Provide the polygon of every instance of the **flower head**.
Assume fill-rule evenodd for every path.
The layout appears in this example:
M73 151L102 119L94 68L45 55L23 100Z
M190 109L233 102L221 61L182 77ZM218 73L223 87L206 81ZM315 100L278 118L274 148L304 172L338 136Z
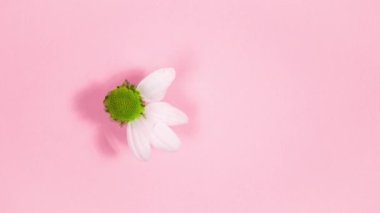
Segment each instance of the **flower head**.
M131 84L127 81L108 93L104 100L105 109L110 115L112 119L118 122L122 125L127 123L127 140L129 146L137 158L144 160L149 159L151 151L151 146L168 151L176 151L180 146L180 140L169 126L177 125L187 123L188 119L185 113L165 102L160 101L164 98L167 89L175 78L175 70L171 68L163 68L153 72L147 76L136 86Z

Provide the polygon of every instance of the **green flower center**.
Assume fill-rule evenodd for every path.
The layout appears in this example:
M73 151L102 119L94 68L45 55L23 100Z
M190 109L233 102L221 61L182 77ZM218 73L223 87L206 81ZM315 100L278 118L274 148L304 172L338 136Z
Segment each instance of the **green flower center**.
M144 115L145 106L139 91L137 91L135 86L126 81L126 82L109 92L105 98L103 102L106 110L110 115L112 119L123 124L135 120L139 118Z

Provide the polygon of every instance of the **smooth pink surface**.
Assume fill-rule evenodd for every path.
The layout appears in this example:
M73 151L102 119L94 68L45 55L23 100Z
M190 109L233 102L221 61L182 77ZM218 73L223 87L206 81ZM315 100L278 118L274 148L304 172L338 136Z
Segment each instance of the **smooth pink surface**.
M331 0L313 1L295 0L243 1L214 0L192 1L70 0L60 1L38 0L0 0L0 135L0 213L94 213L157 212L174 213L206 212L359 213L380 213L380 40L380 3L374 0ZM175 129L184 142L180 152L169 153L156 150L148 163L136 160L125 143L125 130L107 119L107 115L103 113L102 100L107 91L127 78L136 83L150 71L171 65L177 69L177 79L167 95L166 100L184 110L190 117L190 124Z

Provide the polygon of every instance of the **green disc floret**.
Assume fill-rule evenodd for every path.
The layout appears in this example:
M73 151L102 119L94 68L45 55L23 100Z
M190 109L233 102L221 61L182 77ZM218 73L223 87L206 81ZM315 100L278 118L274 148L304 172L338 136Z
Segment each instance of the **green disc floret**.
M139 91L137 90L135 86L131 84L126 81L126 82L109 92L107 96L105 97L104 102L105 109L110 115L112 119L121 123L122 124L135 120L141 117L144 113L145 106Z

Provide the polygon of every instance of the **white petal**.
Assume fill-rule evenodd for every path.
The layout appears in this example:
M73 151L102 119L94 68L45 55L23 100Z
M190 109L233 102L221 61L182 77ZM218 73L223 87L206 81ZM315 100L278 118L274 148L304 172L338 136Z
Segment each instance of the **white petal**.
M154 102L156 103L151 103L146 106L146 115L148 118L156 120L162 122L167 125L171 126L172 125L176 125L183 124L188 122L188 118L186 114L180 110L169 104L165 102Z
M175 151L179 149L181 144L180 140L177 136L173 131L173 130L166 125L160 122L151 122L151 141L152 145L156 148L161 149L168 151Z
M149 134L147 134L146 130L147 130L144 125L140 120L138 120L128 124L127 131L128 146L129 145L136 157L142 160L148 160L150 156L151 150L149 139Z
M142 97L147 101L157 101L161 100L165 96L167 88L171 85L172 82L175 78L175 70L172 68L163 68L153 72L147 76L138 84L137 88L141 93Z

